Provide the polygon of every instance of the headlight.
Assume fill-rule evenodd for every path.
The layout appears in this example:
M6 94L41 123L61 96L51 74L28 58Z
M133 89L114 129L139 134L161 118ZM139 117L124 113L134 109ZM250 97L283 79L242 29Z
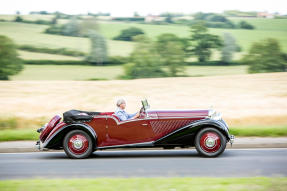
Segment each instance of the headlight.
M209 110L208 115L209 118L215 120L221 120L222 118L222 116L220 112L216 112L216 111L212 109L213 110Z

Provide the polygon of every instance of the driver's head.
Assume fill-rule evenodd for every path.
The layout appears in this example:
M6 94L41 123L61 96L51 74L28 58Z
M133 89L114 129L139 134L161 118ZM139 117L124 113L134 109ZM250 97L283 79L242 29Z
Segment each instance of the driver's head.
M122 108L120 109L124 110L126 106L126 101L125 100L121 98L122 99L118 99L116 103L117 107Z

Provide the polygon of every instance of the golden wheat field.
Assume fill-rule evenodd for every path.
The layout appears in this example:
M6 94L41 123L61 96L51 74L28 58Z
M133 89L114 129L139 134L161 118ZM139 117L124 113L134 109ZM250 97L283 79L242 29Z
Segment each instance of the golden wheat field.
M50 118L55 114L62 113L67 110L72 109L77 109L95 111L113 111L115 108L115 100L119 97L124 97L127 101L127 112L134 112L140 109L140 100L147 97L152 109L207 109L211 107L221 112L227 121L237 124L259 124L263 123L268 124L287 124L287 72L284 73L254 74L224 76L202 77L165 78L149 79L127 80L99 81L0 81L0 117L17 117L30 119L36 117Z

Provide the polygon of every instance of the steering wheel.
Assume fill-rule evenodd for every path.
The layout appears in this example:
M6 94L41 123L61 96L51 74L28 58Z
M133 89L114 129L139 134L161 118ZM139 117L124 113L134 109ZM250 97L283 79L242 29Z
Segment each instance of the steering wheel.
M144 111L144 107L142 107L139 112L139 114L143 113Z

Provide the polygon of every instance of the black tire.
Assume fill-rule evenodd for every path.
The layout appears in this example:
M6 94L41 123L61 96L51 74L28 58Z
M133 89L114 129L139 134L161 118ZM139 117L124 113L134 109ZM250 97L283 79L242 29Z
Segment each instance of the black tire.
M88 158L91 154L92 153L94 148L93 144L93 140L89 134L82 130L73 130L69 132L68 132L65 137L63 141L63 147L66 154L69 158L77 159L81 159ZM82 153L78 154L72 151L68 145L69 145L69 140L75 135L79 135L83 136L87 139L88 143L87 149Z
M197 151L201 156L208 157L216 157L223 153L226 147L227 142L226 137L227 136L223 135L224 134L217 129L215 128L210 127L212 128L205 128L199 131L196 136L195 141L195 146ZM200 140L203 135L207 133L208 132L209 132L217 134L220 139L220 144L217 145L220 145L219 149L213 152L208 152L203 149L200 143Z

